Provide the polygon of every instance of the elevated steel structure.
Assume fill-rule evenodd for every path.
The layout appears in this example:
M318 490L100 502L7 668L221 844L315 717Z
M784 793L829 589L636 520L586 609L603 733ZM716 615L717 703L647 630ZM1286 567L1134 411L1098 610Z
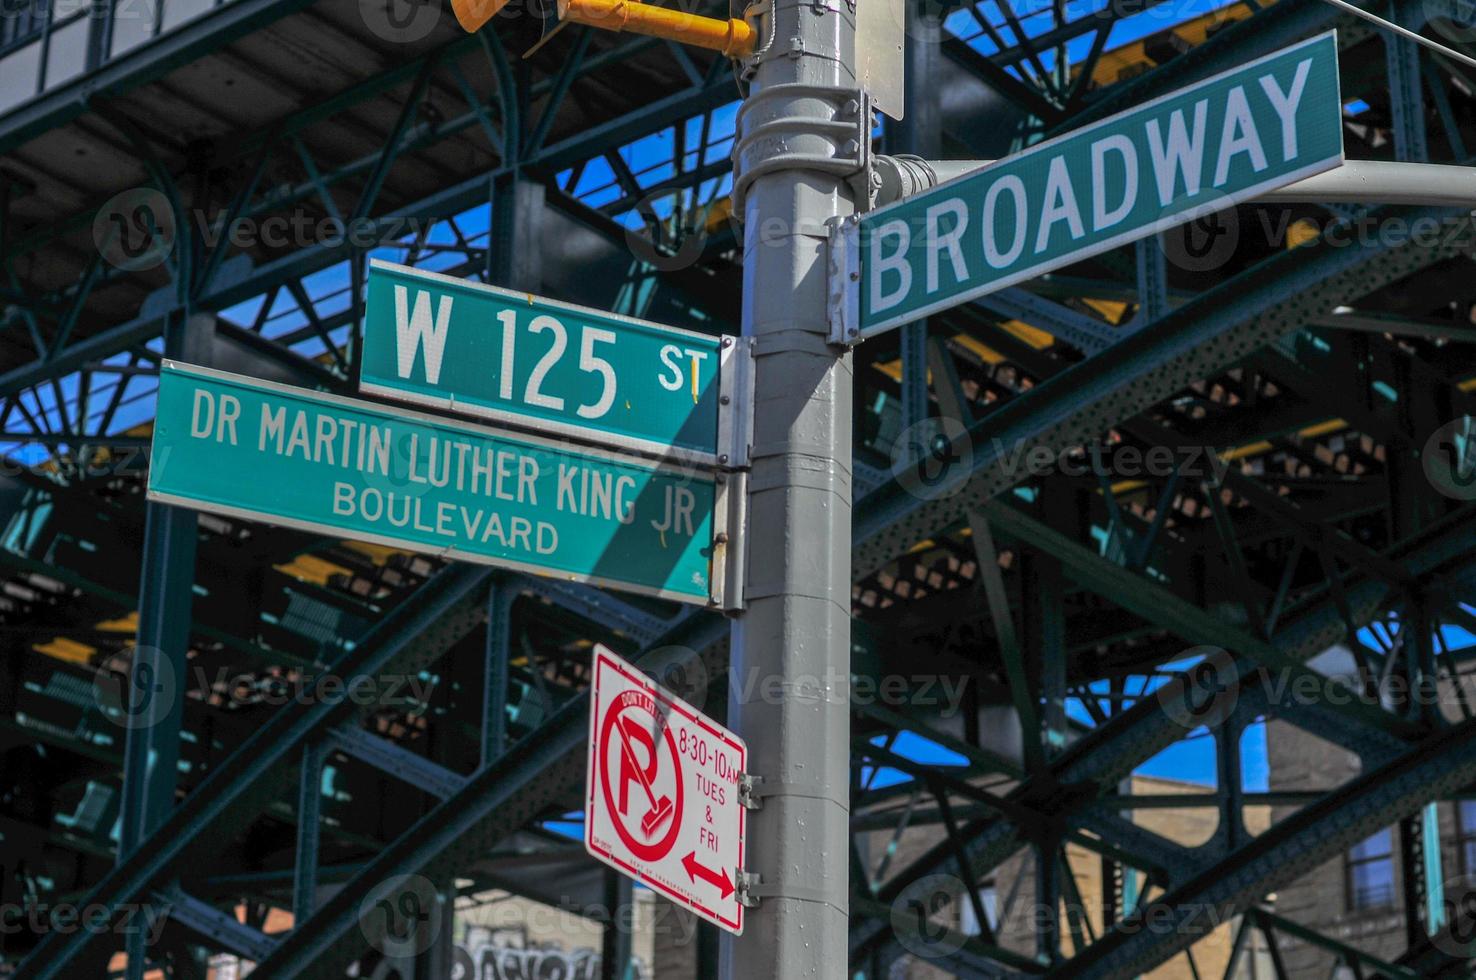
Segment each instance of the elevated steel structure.
M729 691L727 621L707 613L238 521L147 508L141 495L157 362L182 351L220 367L329 390L353 390L364 262L371 254L715 333L737 327L743 254L727 202L738 82L725 58L663 42L572 27L549 39L537 7L512 8L472 37L436 6L294 0L163 1L140 23L139 6L113 0L65 17L45 3L2 25L0 71L9 105L0 116L0 442L5 448L0 575L0 957L22 977L202 976L206 952L236 953L268 976L368 976L384 952L362 909L413 873L434 884L440 905L493 886L589 908L602 904L601 875L551 823L580 808L590 642L610 643L721 715ZM1469 210L1368 202L1246 205L1181 235L1125 248L867 342L855 354L854 678L906 678L897 699L853 705L850 970L875 978L907 954L966 976L1134 977L1176 957L1190 965L1213 908L1235 918L1232 971L1255 935L1313 945L1357 976L1467 976L1471 917L1427 808L1476 789L1476 720L1460 689L1476 628L1476 508L1426 477L1437 431L1476 414L1476 246ZM886 152L991 159L1335 26L1338 30L1349 158L1468 165L1476 141L1476 80L1463 68L1314 0L1230 3L1193 18L1152 0L1135 6L966 4L911 11L909 116L877 134ZM1399 828L1407 953L1390 961L1300 924L1267 903L1276 890L1387 826ZM1252 785L1241 754L1245 734L1271 718L1357 755L1361 770L1338 786L1279 793ZM898 434L931 418L966 429L970 448L937 490L890 474ZM1178 801L1133 793L1129 777L1147 761L1184 745L1209 746L1213 784ZM141 733L106 695L144 657L166 665L179 711ZM983 884L1013 860L1043 910L1027 948L991 928ZM1462 0L1395 0L1376 8L1411 29L1476 52L1476 10ZM1216 830L1193 848L1143 828L1130 814L1172 805L1213 811ZM1321 690L1328 649L1340 648L1371 698L1290 697L1299 681ZM382 701L282 696L321 676L402 686ZM102 906L113 928L66 932L44 912L66 902ZM1174 461L1138 476L1091 463L1103 448ZM1101 861L1102 895L1082 895L1065 855L1070 846ZM122 927L140 904L169 910L155 944ZM1393 678L1445 692L1438 700L1376 696ZM927 678L961 683L960 710L937 711ZM416 958L416 976L447 976L443 942ZM921 906L937 919L921 938L897 924ZM1208 652L1212 687L1175 676ZM1259 836L1246 829L1252 807L1277 816Z

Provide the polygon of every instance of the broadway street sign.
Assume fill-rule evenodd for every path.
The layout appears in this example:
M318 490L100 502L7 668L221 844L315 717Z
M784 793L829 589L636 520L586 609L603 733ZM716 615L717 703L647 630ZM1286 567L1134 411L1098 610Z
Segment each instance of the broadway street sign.
M849 343L1073 263L1144 236L1253 198L1258 194L1340 165L1343 153L1335 35L1329 32L1049 141L842 225L830 251L831 337L836 343Z
M715 465L741 465L748 440L731 425L750 402L742 388L749 376L742 354L747 348L735 338L708 336L374 260L369 270L360 391L465 413L542 432L590 440L603 445Z
M600 584L690 603L724 605L727 557L727 506L743 494L729 494L725 476L519 435L173 362L161 370L148 493L151 500L459 559Z

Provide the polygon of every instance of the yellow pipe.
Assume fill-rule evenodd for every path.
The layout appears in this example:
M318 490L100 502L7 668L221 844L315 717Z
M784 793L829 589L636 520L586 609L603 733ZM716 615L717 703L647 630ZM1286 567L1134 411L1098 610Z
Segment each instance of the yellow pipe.
M617 32L624 31L663 38L719 52L730 58L744 57L752 53L755 46L755 33L751 25L738 18L723 19L699 16L631 0L558 0L559 19Z
M475 33L503 8L510 0L452 0L452 9L460 26L468 33Z

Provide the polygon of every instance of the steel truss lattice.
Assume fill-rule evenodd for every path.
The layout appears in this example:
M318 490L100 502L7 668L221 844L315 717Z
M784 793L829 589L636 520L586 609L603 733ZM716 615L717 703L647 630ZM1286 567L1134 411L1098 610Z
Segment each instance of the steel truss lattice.
M84 896L113 914L149 901L173 910L147 960L174 977L198 975L201 949L254 959L265 976L336 976L376 962L359 903L403 874L423 874L445 900L512 886L542 901L596 904L553 881L508 878L508 854L537 852L571 876L589 869L578 846L550 829L580 807L590 640L614 644L720 715L728 697L726 620L577 586L474 569L208 516L167 534L140 494L158 361L184 343L216 365L331 391L353 391L364 262L371 254L716 333L740 324L741 235L727 205L737 83L728 63L661 42L571 28L523 59L544 33L534 10L467 38L444 16L419 36L385 35L364 12L318 0L233 0L53 85L1 116L0 443L4 443L0 704L0 832L27 860L4 864L0 910ZM1431 489L1419 455L1440 426L1473 415L1473 238L1454 211L1395 209L1240 207L1234 246L1215 269L1197 267L1174 237L1120 250L866 343L856 352L855 682L907 678L897 701L856 699L852 728L851 970L881 977L904 955L968 976L1134 977L1170 960L1202 975L1212 908L1226 924L1225 977L1259 954L1288 976L1308 949L1354 976L1462 976L1470 919L1425 813L1471 795L1476 724L1461 692L1476 615L1476 511ZM1467 163L1476 134L1476 78L1314 0L1230 4L1187 18L1169 5L972 4L913 12L942 34L902 124L881 127L885 150L993 158L1334 26L1340 32L1349 157ZM1301 923L1272 896L1391 825L1399 838L1402 951L1380 955ZM97 669L125 670L149 636L187 658L182 715L156 734L180 752L179 782L138 804L144 774L92 694ZM1350 755L1359 771L1332 788L1250 784L1243 746L1269 724ZM941 495L910 493L888 470L900 429L946 417L971 433L968 476ZM0 952L27 977L105 976L123 938L43 929L4 937ZM1394 699L1289 701L1287 682L1318 682L1319 658L1336 645L1373 690L1395 676L1451 692L1438 707ZM416 678L412 700L366 706L320 698L267 706L239 692L321 675ZM109 214L136 188L174 228L116 226L164 247L153 264L110 261ZM1153 794L1132 783L1147 762L1184 745L1206 753L1214 778L1191 794ZM1234 705L1206 724L1186 724L1174 701L1181 670L1211 655ZM1457 0L1393 4L1399 23L1467 44L1476 13ZM1101 450L1168 451L1177 465L1131 479L1078 464ZM1193 846L1149 829L1140 814L1177 808L1213 812L1213 832ZM1023 934L1005 923L1006 885L1048 913ZM924 899L943 942L921 946L897 921ZM923 696L922 675L961 684L951 713ZM1102 870L1092 893L1076 881L1082 855ZM1054 464L1036 473L1019 462L1035 449ZM1424 220L1450 234L1393 235ZM294 913L290 931L271 926L270 909ZM956 886L933 903L940 874Z

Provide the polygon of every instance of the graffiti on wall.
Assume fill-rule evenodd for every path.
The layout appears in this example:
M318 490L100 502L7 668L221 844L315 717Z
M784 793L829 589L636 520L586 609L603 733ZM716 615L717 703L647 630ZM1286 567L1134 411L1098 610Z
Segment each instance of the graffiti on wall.
M513 946L474 937L465 945L459 944L455 947L452 980L600 980L601 957L598 951L586 948L570 951L552 945L538 946ZM650 980L650 973L638 959L634 959L625 980Z

